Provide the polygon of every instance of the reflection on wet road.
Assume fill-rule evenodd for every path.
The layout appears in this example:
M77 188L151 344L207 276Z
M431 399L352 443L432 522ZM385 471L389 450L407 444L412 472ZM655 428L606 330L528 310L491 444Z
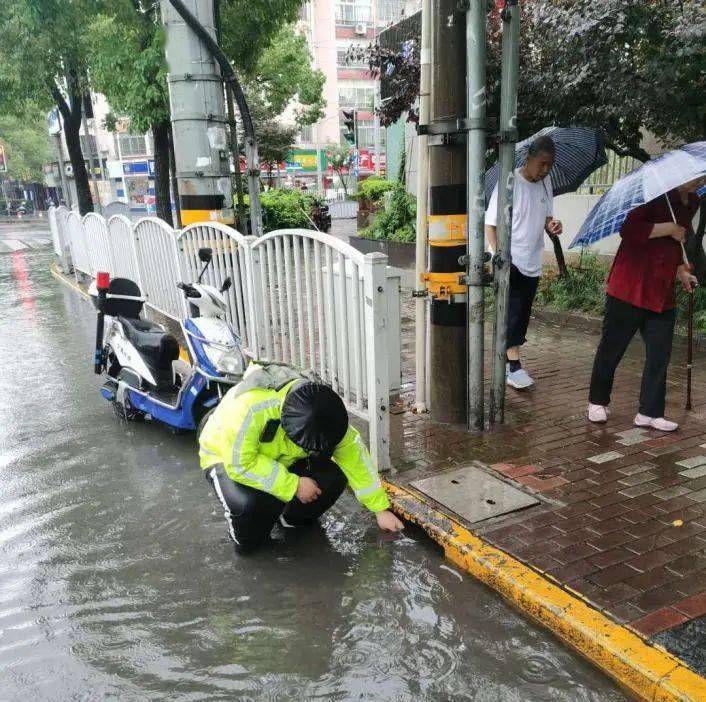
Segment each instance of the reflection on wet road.
M48 252L17 252L0 256L0 495L0 700L481 700L621 700L625 698L605 678L503 604L493 593L451 568L423 536L410 530L399 538L380 536L372 518L347 494L318 529L277 535L272 547L248 558L236 557L227 541L222 515L197 467L194 436L175 436L157 425L123 425L100 396L91 367L94 315L88 303L50 277Z

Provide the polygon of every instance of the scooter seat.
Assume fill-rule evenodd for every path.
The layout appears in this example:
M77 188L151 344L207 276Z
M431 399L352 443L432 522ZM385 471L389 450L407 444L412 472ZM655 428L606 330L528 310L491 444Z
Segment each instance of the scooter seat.
M157 381L157 388L171 388L174 384L172 362L179 358L180 351L178 342L174 336L166 332L162 326L147 320L119 317L118 319L122 325L127 338L135 347L152 371Z
M158 354L162 339L166 334L164 328L160 325L151 321L134 318L122 317L118 318L122 325L125 333L128 339L139 351L144 352L150 355L154 354Z

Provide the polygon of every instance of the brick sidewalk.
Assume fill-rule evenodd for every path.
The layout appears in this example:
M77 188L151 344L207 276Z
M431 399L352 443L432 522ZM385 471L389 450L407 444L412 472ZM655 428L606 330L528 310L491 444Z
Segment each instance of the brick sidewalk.
M642 366L642 342L637 339L618 370L609 423L600 427L589 424L585 416L590 371L598 338L596 334L533 321L524 354L525 366L536 381L536 388L526 394L507 389L507 424L481 436L466 433L462 428L439 424L403 409L414 400L413 320L406 316L403 335L404 377L401 404L393 415L391 445L397 483L405 484L417 478L479 460L489 464L494 472L539 498L542 505L473 526L486 540L575 591L618 622L627 624L646 638L657 640L702 674L706 672L706 604L706 358L701 366L702 349L695 352L694 412L684 412L685 349L676 346L669 378L667 415L682 424L675 436L633 428Z

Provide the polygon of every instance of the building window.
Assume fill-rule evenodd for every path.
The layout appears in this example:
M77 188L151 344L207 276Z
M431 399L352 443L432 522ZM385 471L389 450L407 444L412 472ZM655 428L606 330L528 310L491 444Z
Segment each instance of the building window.
M358 130L359 148L372 150L375 145L375 131L374 120L359 120L358 125ZM385 146L386 142L385 128L380 128L380 144L381 148Z
M147 149L145 136L141 134L119 133L115 133L114 139L116 155L121 154L122 158L145 156L147 155Z
M298 142L304 144L310 144L314 142L313 129L313 125L307 125L302 127L299 133Z
M377 9L377 19L382 24L396 23L405 16L405 0L378 0Z
M372 22L371 0L337 0L336 5L336 22L339 24L354 24L363 23L368 24Z
M94 135L89 135L88 138L84 135L80 135L81 150L85 158L89 158L89 154L96 155L97 153L97 145L96 140Z
M348 52L351 46L360 46L364 49L364 45L352 44L339 44L337 50L337 64L339 68L360 69L369 69L369 63L364 59L360 59L348 61L347 58Z
M344 86L339 89L339 106L342 108L354 108L359 109L372 110L374 105L374 95L375 89L371 87Z

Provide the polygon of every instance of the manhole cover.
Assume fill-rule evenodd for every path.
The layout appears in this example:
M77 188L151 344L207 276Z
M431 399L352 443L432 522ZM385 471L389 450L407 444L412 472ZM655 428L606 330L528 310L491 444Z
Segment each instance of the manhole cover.
M466 466L449 472L412 482L413 487L459 515L472 524L534 505L539 504L538 500L473 466Z

